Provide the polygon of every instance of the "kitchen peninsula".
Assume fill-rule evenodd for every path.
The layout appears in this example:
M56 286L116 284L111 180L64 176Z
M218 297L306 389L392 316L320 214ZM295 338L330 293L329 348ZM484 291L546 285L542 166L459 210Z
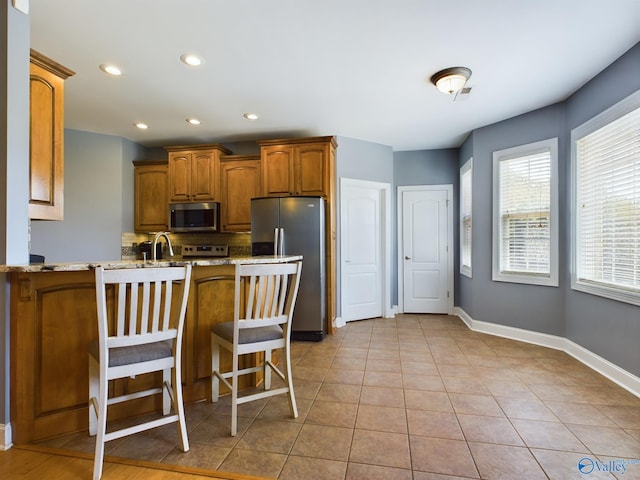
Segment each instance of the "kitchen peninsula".
M16 265L0 265L0 272L8 273L11 286L11 407L14 443L22 444L88 429L88 372L87 345L97 337L97 325L94 269L98 266L109 268L142 268L190 263L193 267L183 342L183 390L185 404L207 399L210 395L210 329L214 324L233 319L234 268L236 263L280 263L300 260L302 256L260 256L186 260L134 261L117 261ZM161 378L153 374L113 381L110 388L119 393L139 391L159 382ZM160 397L140 399L125 410L114 406L110 420L160 410ZM256 383L258 379L247 378L241 386L248 387Z

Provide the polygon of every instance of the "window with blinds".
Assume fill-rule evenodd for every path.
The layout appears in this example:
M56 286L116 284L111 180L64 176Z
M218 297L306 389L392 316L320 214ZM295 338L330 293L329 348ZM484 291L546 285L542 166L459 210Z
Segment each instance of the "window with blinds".
M557 286L557 139L551 139L494 153L494 243L493 280Z
M640 305L640 97L637 93L572 132L575 225L574 230L574 266L572 274L572 286L577 289Z
M472 182L473 160L471 157L460 169L460 273L468 277L472 277Z

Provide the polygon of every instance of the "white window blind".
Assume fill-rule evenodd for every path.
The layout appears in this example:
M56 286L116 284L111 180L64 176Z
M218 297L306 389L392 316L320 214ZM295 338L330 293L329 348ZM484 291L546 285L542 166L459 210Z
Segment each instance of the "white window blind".
M460 263L461 273L471 277L472 271L472 169L472 159L469 159L460 170Z
M592 284L629 292L637 297L631 303L640 303L640 107L627 113L591 132L575 138L575 155L576 269L574 283ZM606 296L617 298L615 294Z
M546 151L513 159L500 161L500 189L501 193L500 210L501 249L500 270L504 273L522 273L548 275L550 271L549 253L550 247L550 231L549 227L550 215L550 151Z

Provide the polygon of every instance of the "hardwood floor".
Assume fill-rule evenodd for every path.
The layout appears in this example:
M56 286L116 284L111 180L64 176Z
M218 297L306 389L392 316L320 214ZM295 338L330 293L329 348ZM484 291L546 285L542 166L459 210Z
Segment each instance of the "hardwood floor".
M4 480L40 480L45 479L68 480L84 480L91 478L93 466L93 455L81 452L62 450L39 446L23 445L14 447L6 451L0 451L0 478ZM227 480L268 480L263 477L220 472L188 467L155 463L107 456L104 465L103 479L114 480L130 480L134 479L155 480L207 480L212 478Z

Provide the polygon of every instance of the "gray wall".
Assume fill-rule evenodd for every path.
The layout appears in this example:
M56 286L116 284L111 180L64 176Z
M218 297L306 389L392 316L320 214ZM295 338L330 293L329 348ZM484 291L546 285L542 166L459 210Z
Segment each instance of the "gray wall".
M29 147L29 17L12 8L10 0L4 0L0 5L0 68L2 72L0 79L0 108L3 113L0 117L0 263L26 263L28 259L28 206L29 182L28 177ZM9 304L10 294L6 275L0 273L0 281L2 285L0 289L0 426L8 425L10 420L10 317ZM0 446L5 442L5 432L0 428Z
M336 285L337 317L341 317L341 267L340 236L340 179L345 178L384 183L393 186L393 149L389 146L372 143L346 137L337 137L336 172L337 181L336 190L336 200L337 210L336 227L338 239L336 257L337 264L336 273L337 278ZM392 223L391 228L395 231L395 203L393 190L391 194ZM392 275L392 305L395 301L393 295L394 290L397 296L397 284L394 279L395 275ZM394 264L395 254L392 250L392 269Z
M379 182L392 184L394 172L393 169L393 152L392 147L385 145L368 142L347 137L338 136L337 139L338 147L337 151L336 174L338 179L342 178L346 178Z
M640 307L575 291L570 288L570 151L570 133L572 129L601 112L640 88L640 43L564 102L475 130L462 146L458 156L458 167L473 155L473 279L459 275L456 303L475 319L565 337L635 375L640 375L640 350L637 345L640 337ZM523 144L558 136L559 142L560 246L560 287L548 287L495 282L491 281L492 169L492 151Z
M454 284L455 293L454 298L455 305L460 307L473 318L474 317L473 290L472 278L460 274L459 257L459 250L460 246L459 241L459 214L456 224L456 233L457 241L455 247L456 254L455 269L456 278ZM459 151L459 157L458 174L460 169L473 155L474 135L473 131L464 142ZM475 251L472 243L472 275L473 275ZM472 193L476 191L475 178L475 174L472 177ZM476 206L472 204L472 209Z
M31 225L31 252L44 255L47 262L63 262L109 260L119 260L121 256L121 231L133 232L133 160L147 159L154 156L143 147L120 137L65 129L65 187L64 220L54 222L32 220Z
M564 336L564 282L558 287L536 286L492 281L492 221L493 161L492 156L494 151L555 137L559 139L559 152L565 151L564 125L564 108L561 103L476 130L473 136L473 263L472 293L473 319L480 320L556 335ZM559 153L559 179L560 191L564 191L566 180L565 165L569 161L564 153ZM564 204L560 209L560 225L565 226ZM563 264L567 261L564 249L560 247L560 260ZM564 245L563 241L566 231L562 227L560 234L560 246ZM466 304L470 300L461 294L460 302ZM466 157L459 162L467 161Z
M122 219L123 177L122 172L123 140L119 137L65 129L64 220L55 222L32 220L31 225L32 238L31 247L32 253L45 255L47 262L68 262L96 260L116 260L121 258L120 242Z
M566 287L565 298L566 310L565 314L567 338L635 375L640 376L640 350L638 343L640 336L640 307L599 297L570 289L570 280L568 265L563 277ZM636 44L633 48L582 88L566 102L566 134L568 139L572 129L606 109L640 88L640 44ZM569 182L563 196L566 202L570 201ZM569 253L567 235L565 251Z
M392 266L391 279L393 296L391 304L398 305L398 242L397 228L400 228L397 217L398 186L434 185L453 185L453 195L454 243L457 244L458 232L457 217L458 206L459 170L457 165L458 157L458 149L440 149L427 151L402 151L393 153L393 173L394 177L393 194L393 225L396 233L392 238ZM454 273L458 268L454 266ZM457 254L455 261L457 266Z

